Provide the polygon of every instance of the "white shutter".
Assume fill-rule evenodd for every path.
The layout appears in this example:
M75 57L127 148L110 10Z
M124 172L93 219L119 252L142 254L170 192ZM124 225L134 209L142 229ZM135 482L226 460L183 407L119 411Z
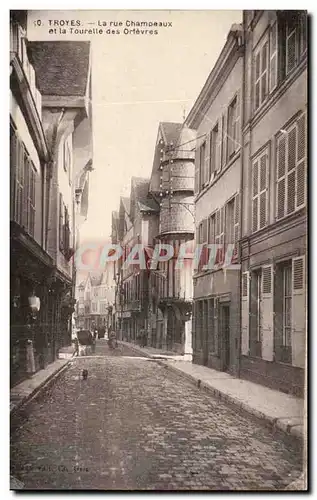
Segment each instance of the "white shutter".
M216 161L215 170L221 170L222 162L222 148L223 150L222 144L222 140L223 128L222 119L219 119L218 124L218 130L216 142Z
M259 160L257 159L254 163L252 167L252 232L253 232L257 231L258 227L258 206L259 198L258 200L259 186Z
M237 151L240 149L241 145L241 135L240 131L241 117L241 106L240 91L238 91L236 99L236 109L235 126L234 124L235 130L235 134L234 141L235 139L234 146L234 150Z
M233 256L234 259L238 258L239 254L238 248L238 244L240 237L240 193L239 193L235 196L234 205L234 241L228 243L234 243L235 246Z
M304 255L299 257L293 258L292 263L292 365L303 368L305 367L306 347L306 306L305 267L305 259Z
M285 180L286 158L286 135L284 134L278 139L277 146L277 188L276 211L276 218L280 219L284 217L285 209L285 191L286 187Z
M195 155L195 180L194 187L195 195L199 193L200 189L200 148L197 144L196 146Z
M221 163L221 167L223 167L226 165L227 161L227 112L223 114L222 119L222 133L221 137L222 145L221 147L222 151L221 158L222 156Z
M241 312L241 351L242 355L249 355L249 322L250 318L249 313L249 305L250 301L249 297L250 293L249 280L249 271L242 273L242 281Z
M295 66L297 61L296 52L296 31L294 28L291 32L288 27L287 29L288 31L286 41L286 74L288 74Z
M268 361L273 361L274 341L273 314L273 270L271 265L267 266L262 266L262 279L261 284L262 288L261 301L261 328L262 350L262 358Z
M211 150L210 146L211 132L208 132L210 133L206 136L205 149L205 156L204 175L204 183L205 185L209 183L210 177L210 164Z
M278 45L278 37L277 22L275 22L271 28L270 35L270 91L271 91L276 87L277 83L278 61L278 53L277 49Z
M268 43L266 42L263 46L261 50L261 66L260 93L260 103L262 103L265 99L268 93Z
M268 219L268 191L267 187L268 181L267 183L268 171L268 156L266 152L260 157L259 170L259 202L258 200L259 207L258 226L260 230L267 225Z
M296 167L296 208L299 208L305 205L306 201L306 179L307 175L306 162L306 149L307 145L306 136L306 115L304 114L297 120L297 136Z

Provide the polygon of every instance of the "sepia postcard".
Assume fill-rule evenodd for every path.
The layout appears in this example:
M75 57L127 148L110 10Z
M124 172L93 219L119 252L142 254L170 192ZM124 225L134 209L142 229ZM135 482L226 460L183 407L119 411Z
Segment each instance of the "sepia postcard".
M183 491L307 491L307 256L308 12L298 10L10 10L10 490Z

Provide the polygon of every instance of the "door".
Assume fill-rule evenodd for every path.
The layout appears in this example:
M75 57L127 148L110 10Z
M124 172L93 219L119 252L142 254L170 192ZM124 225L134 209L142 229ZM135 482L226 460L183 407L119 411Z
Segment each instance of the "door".
M221 327L222 349L222 355L223 371L228 371L230 367L230 307L227 305L222 305L221 308Z

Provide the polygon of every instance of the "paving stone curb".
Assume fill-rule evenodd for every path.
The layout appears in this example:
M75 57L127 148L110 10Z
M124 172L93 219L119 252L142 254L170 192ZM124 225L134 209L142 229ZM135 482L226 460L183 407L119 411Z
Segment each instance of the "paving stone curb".
M159 364L189 380L201 389L211 394L220 400L223 401L232 406L240 408L245 413L250 414L260 420L265 422L272 430L277 429L302 441L304 441L304 426L296 424L294 425L289 424L287 425L283 422L286 418L273 418L251 407L242 401L219 390L202 381L194 376L184 372L180 369L164 361L154 358L155 361Z
M50 375L40 385L34 389L28 394L23 397L11 407L10 403L10 416L15 415L21 408L27 404L33 399L39 395L44 389L49 387L69 368L73 358L71 358L62 366L56 371Z

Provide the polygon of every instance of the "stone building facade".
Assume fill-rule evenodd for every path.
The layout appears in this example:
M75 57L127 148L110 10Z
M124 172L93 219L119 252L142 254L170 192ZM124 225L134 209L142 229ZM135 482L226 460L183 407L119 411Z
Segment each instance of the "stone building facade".
M307 335L307 185L307 15L305 11L245 11L243 21L245 35L243 133L243 160L242 183L243 188L241 256L242 270L242 290L241 303L242 315L241 376L277 389L296 394L303 394L305 378Z
M187 245L194 241L194 166L195 132L182 124L162 122L159 126L150 183L149 192L160 204L158 232L155 239L155 244L170 245L173 249L172 258L163 262L159 262L157 269L150 272L150 308L152 337L152 345L163 349L172 350L180 354L186 355L190 358L192 353L191 342L192 335L191 328L192 298L192 260L188 253L179 266L177 264L178 253L181 245Z
M74 264L72 259L76 246L77 224L75 213L87 210L88 198L88 172L90 168L83 169L76 156L76 150L85 147L88 162L92 158L90 60L90 44L86 42L28 42L26 33L27 11L11 11L10 28L10 196L11 309L11 383L14 384L55 359L60 348L71 342L71 318L74 308ZM75 199L77 175L81 171L81 190L86 192L84 199ZM29 302L39 298L40 308L37 314L31 314ZM85 122L84 142L77 136L77 132ZM55 75L58 70L61 76L57 81ZM27 359L32 359L32 363L27 363Z
M205 246L201 255L198 267L194 272L194 309L193 362L237 374L238 368L240 336L239 298L240 270L229 268L228 264L238 263L238 259L227 262L226 251L229 245L238 245L240 228L241 152L241 114L243 57L242 34L242 25L233 25L222 51L204 86L186 120L188 126L197 130L197 137L195 167L195 202L196 224L196 243ZM219 245L213 256L213 245ZM206 245L211 245L208 251ZM210 258L211 265L207 267Z

